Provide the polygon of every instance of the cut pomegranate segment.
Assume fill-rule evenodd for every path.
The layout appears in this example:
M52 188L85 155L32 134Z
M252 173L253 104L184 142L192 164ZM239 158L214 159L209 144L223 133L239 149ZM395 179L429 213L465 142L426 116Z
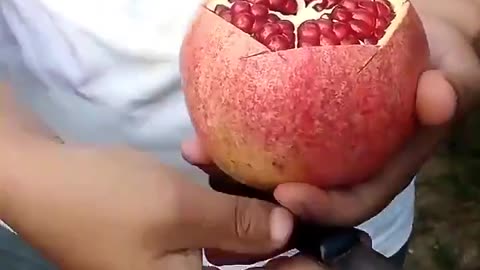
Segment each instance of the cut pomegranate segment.
M400 2L397 0L208 0L206 6L213 12L274 51L310 46L341 45L379 45L387 30L396 16L395 7L390 1Z

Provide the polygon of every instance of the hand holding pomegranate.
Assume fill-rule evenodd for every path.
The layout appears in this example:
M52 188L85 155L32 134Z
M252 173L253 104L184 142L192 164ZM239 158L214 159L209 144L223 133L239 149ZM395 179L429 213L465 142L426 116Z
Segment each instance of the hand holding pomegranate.
M429 0L413 0L417 11L408 2L400 1L278 1L219 1L209 1L201 11L184 43L182 69L188 106L201 143L210 157L200 153L186 158L195 163L212 161L236 180L261 189L272 189L278 201L298 215L328 225L357 225L378 213L406 186L435 147L448 133L446 126L454 113L456 96L452 84L459 95L459 110L467 110L476 100L475 85L479 85L479 64L472 45L479 28L477 2L466 0L453 4L446 0L434 4ZM425 26L425 31L417 16L418 12ZM266 22L261 18L266 6ZM470 17L456 12L469 11ZM417 117L425 127L417 125ZM430 46L430 60L426 40ZM347 32L339 31L347 26Z
M438 144L447 137L454 121L463 116L478 105L480 101L480 70L479 47L474 47L474 43L480 36L480 3L470 0L456 1L453 5L452 1L412 0L419 13L425 28L430 48L431 70L423 73L418 83L416 109L418 118L423 126L417 132L414 138L404 147L402 151L394 156L375 177L364 183L353 186L350 190L334 191L330 190L326 191L308 185L289 183L278 186L275 192L277 200L297 214L319 222L340 225L357 225L378 213L407 185Z
M272 1L250 5L212 1L208 8L247 34L238 33L236 28L228 28L222 33L217 26L224 24L203 10L186 41L183 57L187 102L200 139L184 144L185 159L211 173L214 164L238 181L262 189L271 189L279 202L300 216L322 224L350 226L358 225L381 211L405 188L438 144L448 136L455 111L465 112L475 106L479 96L474 87L480 85L480 65L472 43L480 31L478 3L471 0L455 1L412 0L425 28L418 27L419 23L411 13L398 22L399 11L396 1L375 1L377 5L386 5L392 12L390 16L382 17L378 6L375 29L367 30L374 36L364 37L355 24L369 23L365 10L369 12L367 1L346 1L310 1L312 9L307 13L309 6L296 1L298 16L289 14L293 12L292 5L280 8ZM360 58L375 48L375 57L361 65L361 73L345 72ZM266 25L254 12L258 4L271 5ZM321 269L317 264L306 266L302 268L288 264L290 269ZM250 27L246 9L255 16L254 24ZM231 260L226 264L246 261L229 255ZM346 24L350 25L349 32L338 31ZM358 40L348 47L351 34ZM362 76L367 76L369 85L362 85ZM208 58L209 53L216 53L215 62ZM428 39L430 55L423 49ZM295 31L291 34L288 20L293 23ZM213 25L213 31L206 30L203 25ZM388 29L382 36L381 25ZM283 269L280 263L271 269ZM384 25L381 18L391 18ZM313 9L322 14L314 17ZM425 29L425 39L419 34ZM271 25L276 22L281 28ZM255 39L264 46L250 40Z

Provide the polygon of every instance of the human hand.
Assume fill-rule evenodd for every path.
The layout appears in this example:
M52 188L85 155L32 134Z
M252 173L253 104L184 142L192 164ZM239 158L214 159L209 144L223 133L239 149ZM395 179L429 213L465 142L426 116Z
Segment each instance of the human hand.
M178 173L160 164L148 155L127 149L99 148L90 148L44 143L33 145L27 155L19 156L28 170L11 170L14 181L10 182L2 202L6 202L2 218L24 238L42 252L62 269L69 270L91 269L112 270L149 270L157 269L196 270L202 268L201 248L218 248L235 252L258 253L276 249L285 244L292 228L292 218L288 211L266 202L221 194L194 184Z
M431 51L432 70L425 72L419 80L417 96L417 115L422 127L413 139L373 179L347 190L322 190L305 184L289 183L280 185L275 191L275 197L283 205L299 216L324 224L333 225L353 226L361 223L377 214L383 209L406 187L425 161L432 153L438 144L448 136L455 118L460 118L478 105L480 93L480 62L473 46L476 36L480 35L480 2L471 0L452 1L412 0L424 24Z

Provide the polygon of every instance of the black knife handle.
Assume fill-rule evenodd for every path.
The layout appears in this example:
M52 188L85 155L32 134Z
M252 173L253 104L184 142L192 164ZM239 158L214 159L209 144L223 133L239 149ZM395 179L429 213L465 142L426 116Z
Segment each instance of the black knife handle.
M388 258L370 248L366 248L366 246L361 243L356 243L348 252L341 256L337 258L329 264L332 270L400 270L403 268L400 266L394 265Z

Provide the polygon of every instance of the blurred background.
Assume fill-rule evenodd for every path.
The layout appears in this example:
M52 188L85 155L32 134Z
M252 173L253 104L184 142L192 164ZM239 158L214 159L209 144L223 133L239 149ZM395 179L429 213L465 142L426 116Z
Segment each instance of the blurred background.
M421 270L480 270L480 111L478 111L458 127L451 140L440 147L434 158L429 161L423 168L418 181L416 219L414 236L409 252L406 269Z

